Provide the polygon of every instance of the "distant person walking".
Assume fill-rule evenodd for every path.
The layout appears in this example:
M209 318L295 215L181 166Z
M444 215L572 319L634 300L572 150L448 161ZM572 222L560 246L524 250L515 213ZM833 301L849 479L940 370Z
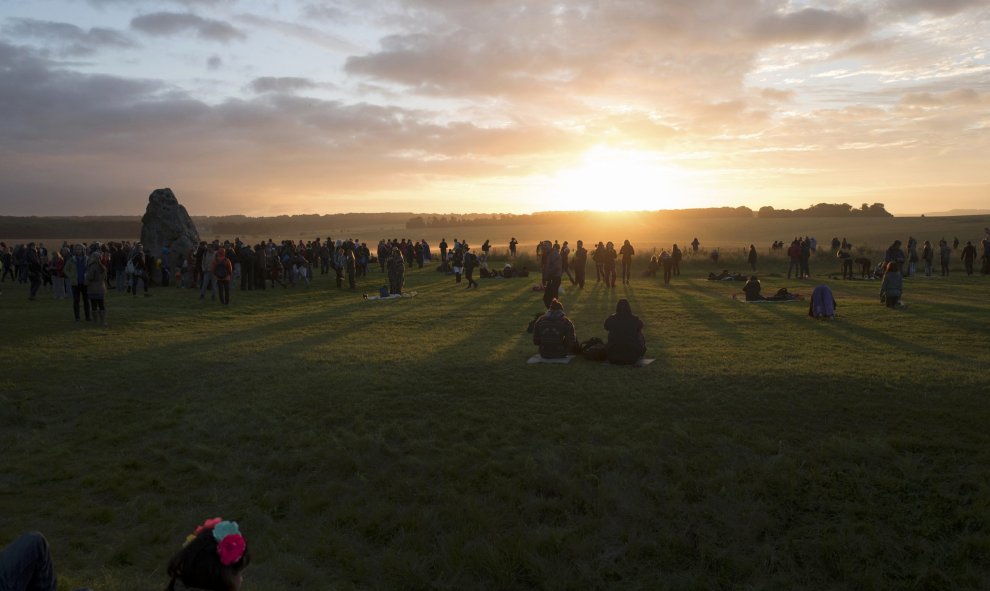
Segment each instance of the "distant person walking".
M800 278L801 270L800 261L801 251L799 239L795 238L792 242L788 249L787 254L789 258L788 279L790 279L793 271L795 278Z
M200 300L204 299L207 287L209 286L211 290L211 299L216 299L218 289L213 274L214 263L216 256L216 246L212 243L207 245L200 259L201 263L201 273Z
M404 283L405 264L401 252L397 247L392 247L387 262L387 269L389 281L389 291L390 295L401 295Z
M952 249L944 238L939 243L939 251L941 270L941 276L949 276L949 268L951 260Z
M575 285L575 280L571 273L570 266L570 256L571 250L568 241L565 240L560 248L560 252L562 264L562 272L568 276L571 285Z
M90 302L93 320L100 326L106 326L106 317L105 298L107 291L107 281L108 273L103 261L100 243L94 243L90 248L90 254L87 260L85 277L88 297Z
M925 277L931 277L933 273L934 250L929 240L925 240L922 251L921 257L924 262L925 272Z
M86 267L86 258L84 248L82 244L74 244L72 255L66 260L65 269L67 280L69 281L73 299L73 309L75 321L80 321L80 303L85 314L86 321L90 321L90 306L88 296L87 282L85 277Z
M694 253L698 253L699 249L700 243L697 237L695 237L691 243L692 248Z
M917 241L913 236L908 239L907 269L903 276L910 277L916 275L916 269L919 258L917 250Z
M603 242L600 241L596 246L592 255L592 259L596 267L596 283L602 281L604 277L605 246Z
M613 244L610 240L606 245L604 253L603 269L603 273L606 285L613 288L615 287L616 277L616 263L618 256Z
M663 270L663 279L665 287L670 284L674 265L673 256L664 249L660 255L660 260Z
M673 272L673 276L680 276L680 265L683 255L677 244L675 243L672 248L671 256L672 258Z
M635 252L633 247L627 238L618 253L621 255L622 273L622 284L629 284L630 280L631 259Z
M574 283L578 285L579 288L583 288L585 284L585 275L588 253L587 249L584 248L582 240L577 240L576 247L571 264L574 271Z
M755 245L751 244L748 255L748 262L754 272L757 267L757 261L758 257L757 252L755 248Z
M226 255L226 248L219 248L216 253L211 269L211 273L215 279L220 302L222 305L229 305L230 301L230 286L233 274L233 266L230 260Z
M516 258L518 242L515 237L512 237L509 243L509 254L512 259Z
M967 241L966 245L963 249L961 255L961 260L963 261L965 270L967 275L972 275L974 271L974 262L977 254L975 246L974 247L970 241Z

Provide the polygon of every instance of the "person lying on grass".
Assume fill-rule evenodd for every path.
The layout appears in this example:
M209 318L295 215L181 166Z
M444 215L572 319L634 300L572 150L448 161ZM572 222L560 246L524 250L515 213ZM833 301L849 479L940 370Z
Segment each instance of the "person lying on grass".
M551 301L549 308L546 313L536 320L533 331L533 343L538 346L540 356L546 359L562 358L571 353L577 340L573 323L566 316L561 302L556 298Z
M224 520L218 517L206 521L200 525L187 537L182 549L175 554L168 564L167 571L170 581L165 591L178 591L184 588L208 591L239 591L242 583L242 571L251 563L245 540L240 531L237 522ZM177 582L181 583L184 587L176 587Z
M610 363L623 365L636 363L646 352L645 337L642 331L644 326L643 322L632 313L631 307L627 299L620 299L617 303L615 313L605 320L604 327L608 334L606 346L607 359Z
M762 286L756 275L753 275L743 287L746 302L759 301L769 301L776 302L802 300L804 299L801 294L791 293L785 288L781 288L772 296L763 296L761 292ZM733 296L734 300L738 294L734 294Z

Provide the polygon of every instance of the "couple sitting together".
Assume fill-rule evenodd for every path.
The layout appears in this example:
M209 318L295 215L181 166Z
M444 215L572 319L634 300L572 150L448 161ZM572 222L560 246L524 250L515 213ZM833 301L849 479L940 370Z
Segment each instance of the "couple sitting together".
M617 303L616 312L605 320L604 327L608 334L605 350L608 362L615 364L633 364L643 357L646 351L645 338L642 331L644 326L642 321L633 314L628 300L620 299ZM553 299L546 313L536 320L533 329L533 343L538 346L540 356L547 359L564 357L579 352L573 322L565 315L561 301Z

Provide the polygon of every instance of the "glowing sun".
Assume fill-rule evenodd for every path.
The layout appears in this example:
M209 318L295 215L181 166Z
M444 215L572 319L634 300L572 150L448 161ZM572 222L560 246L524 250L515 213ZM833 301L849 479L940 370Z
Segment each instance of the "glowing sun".
M696 195L692 180L688 172L670 163L669 158L656 153L636 150L623 150L602 146L597 146L583 154L581 166L562 170L553 175L547 187L547 196L555 210L565 210L632 211L695 207Z

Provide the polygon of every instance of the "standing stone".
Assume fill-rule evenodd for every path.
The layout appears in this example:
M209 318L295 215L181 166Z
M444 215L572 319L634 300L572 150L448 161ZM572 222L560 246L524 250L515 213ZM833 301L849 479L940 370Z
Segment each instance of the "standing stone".
M146 251L157 257L161 257L163 247L169 245L170 251L168 263L171 269L177 269L181 264L182 259L194 251L200 241L199 233L186 210L178 201L170 188L154 190L149 197L149 203L142 219L141 241Z

